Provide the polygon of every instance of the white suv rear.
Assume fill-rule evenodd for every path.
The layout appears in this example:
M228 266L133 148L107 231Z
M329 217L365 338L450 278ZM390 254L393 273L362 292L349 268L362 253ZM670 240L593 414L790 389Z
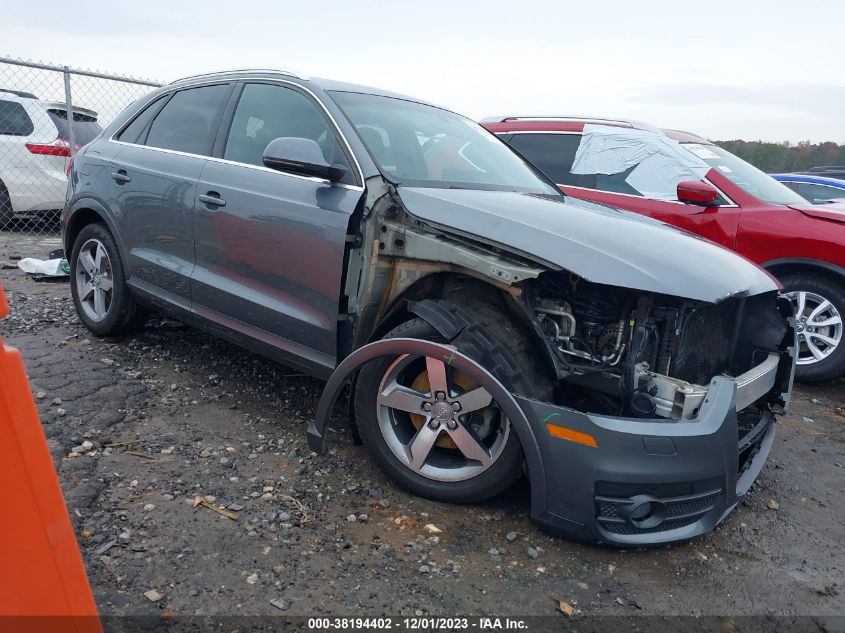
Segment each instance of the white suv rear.
M0 229L8 228L14 218L36 218L56 213L64 206L67 181L66 175L70 153L69 130L66 104L59 102L43 102L30 93L0 88ZM74 140L78 148L86 144L98 135L103 128L97 123L97 112L74 106L73 121Z

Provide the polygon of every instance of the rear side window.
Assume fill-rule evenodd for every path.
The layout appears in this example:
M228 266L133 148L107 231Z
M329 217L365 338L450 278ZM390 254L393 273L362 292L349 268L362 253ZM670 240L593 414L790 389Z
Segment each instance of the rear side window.
M581 140L581 134L515 133L510 141L510 145L538 168L543 173L557 184L596 188L596 177L592 175L572 175L570 171L577 150Z
M210 155L219 122L220 115L231 88L228 83L184 90L176 93L166 104L157 115L150 126L145 145L200 155Z
M34 130L34 126L32 121L26 111L20 103L4 100L0 100L0 135L23 136L29 136Z
M103 130L96 118L87 114L74 112L73 119L73 124L74 140L77 145L82 146L92 141ZM50 108L47 111L51 119L58 129L58 136L68 140L70 139L70 132L67 111L63 109Z
M167 100L166 96L158 99L148 106L118 135L117 140L129 143L144 143L147 129L149 124L158 113Z
M271 84L246 84L240 97L234 114L223 155L225 159L259 166L263 165L263 152L270 141L280 137L298 137L313 140L319 145L327 164L339 163L347 167L347 175L341 182L354 184L354 177L349 164L328 122L315 103L294 89Z
M840 189L826 185L806 183L797 183L796 189L798 193L809 201L814 204L822 204L834 200L845 199L845 189Z

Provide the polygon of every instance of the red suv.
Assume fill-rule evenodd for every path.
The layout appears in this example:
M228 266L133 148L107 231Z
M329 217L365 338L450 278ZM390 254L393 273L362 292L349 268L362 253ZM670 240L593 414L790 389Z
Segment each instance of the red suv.
M766 268L779 279L795 306L800 347L796 377L805 380L827 380L845 373L845 344L842 339L845 310L845 208L832 205L814 206L771 177L709 141L693 134L659 128L633 121L564 117L498 117L481 121L484 126L505 141L573 197L624 208L688 230L733 250Z

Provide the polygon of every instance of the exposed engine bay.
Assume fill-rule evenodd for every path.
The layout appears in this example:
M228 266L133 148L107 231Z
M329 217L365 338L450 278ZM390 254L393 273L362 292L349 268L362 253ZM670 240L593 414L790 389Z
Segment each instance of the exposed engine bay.
M778 311L775 293L727 299L715 304L591 283L582 278L564 273L547 273L525 284L524 300L538 330L553 351L559 363L558 402L580 410L610 415L687 420L696 417L713 378L720 375L736 377L760 363L781 344L785 331L782 315Z

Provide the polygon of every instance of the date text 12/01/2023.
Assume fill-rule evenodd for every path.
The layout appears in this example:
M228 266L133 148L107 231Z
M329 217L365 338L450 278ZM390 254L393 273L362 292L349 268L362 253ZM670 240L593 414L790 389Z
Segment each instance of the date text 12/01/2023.
M386 617L377 618L308 618L308 630L358 630L362 629L387 630L467 630L471 629L486 630L519 630L527 628L527 624L524 620L517 618L483 617L468 618L464 617L449 618L445 617L408 617L397 619Z

